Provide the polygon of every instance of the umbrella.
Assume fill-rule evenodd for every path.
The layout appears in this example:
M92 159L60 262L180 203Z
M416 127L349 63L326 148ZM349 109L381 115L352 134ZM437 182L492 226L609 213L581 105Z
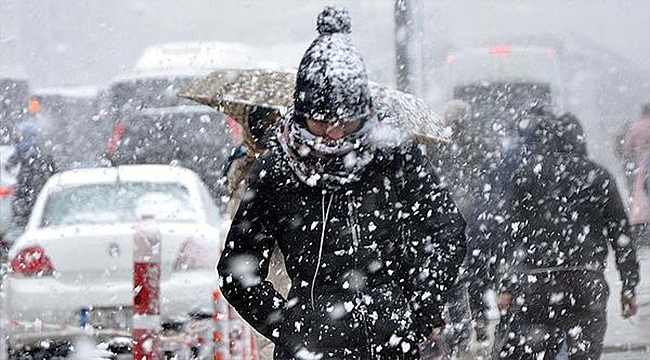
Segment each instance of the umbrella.
M179 92L179 96L213 107L231 117L241 124L244 131L244 141L254 151L260 151L264 148L265 140L271 132L270 130L279 118L292 106L295 81L295 74L286 72L258 69L243 70L239 69L226 69L214 72L197 80ZM419 141L425 143L433 143L447 140L444 134L442 120L420 99L410 94L391 89L385 86L370 82L370 88L374 95L379 117L382 122L393 123L396 127L404 129Z

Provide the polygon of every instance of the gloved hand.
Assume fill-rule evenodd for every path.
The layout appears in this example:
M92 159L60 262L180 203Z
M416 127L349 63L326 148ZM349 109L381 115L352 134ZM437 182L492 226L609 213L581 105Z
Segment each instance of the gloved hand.
M295 358L301 360L319 360L323 358L323 354L312 351L304 347L300 347L296 352L295 350Z
M511 304L513 299L512 294L508 293L502 293L498 295L498 300L497 304L500 311L503 315L508 310Z
M633 294L629 295L623 294L621 297L621 314L624 319L626 319L636 314L638 310L636 298Z

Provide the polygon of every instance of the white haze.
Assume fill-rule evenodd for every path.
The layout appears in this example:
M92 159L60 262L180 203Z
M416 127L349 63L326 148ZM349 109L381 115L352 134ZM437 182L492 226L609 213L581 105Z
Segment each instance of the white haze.
M315 17L325 4L340 4L349 8L353 18L353 36L365 59L371 79L381 83L395 84L394 1L195 1L99 0L2 0L0 4L0 74L20 75L28 78L32 88L72 85L106 86L111 79L130 71L143 48L157 43L175 41L233 41L251 44L295 44L288 56L297 67L301 53L315 37ZM540 38L571 42L588 51L582 62L605 60L599 71L614 73L622 69L628 72L615 86L608 85L597 97L582 96L581 92L591 90L595 84L582 81L591 74L579 75L572 84L571 108L585 124L591 153L613 171L619 171L614 154L615 137L625 123L638 117L640 103L650 100L650 1L444 1L423 1L421 11L424 78L423 88L419 95L431 101L440 100L440 79L432 75L452 49L471 44L504 44L516 38L525 39ZM441 102L436 102L436 111L441 112Z

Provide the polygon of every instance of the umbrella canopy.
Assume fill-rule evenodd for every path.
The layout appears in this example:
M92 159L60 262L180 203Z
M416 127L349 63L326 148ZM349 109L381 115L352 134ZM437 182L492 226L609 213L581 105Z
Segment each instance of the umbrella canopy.
M246 70L236 69L226 69L217 71L198 79L188 87L179 92L179 96L213 107L231 117L241 124L244 131L244 140L253 151L261 151L264 147L265 140L270 133L270 129L293 104L293 97L295 82L295 74L286 72L257 69ZM406 130L419 141L426 143L446 140L443 130L443 122L422 100L412 95L371 82L370 86L381 121L393 124L398 128Z

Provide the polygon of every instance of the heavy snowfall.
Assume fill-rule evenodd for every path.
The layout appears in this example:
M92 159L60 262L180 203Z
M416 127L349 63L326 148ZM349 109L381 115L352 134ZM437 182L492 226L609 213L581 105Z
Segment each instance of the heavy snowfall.
M513 359L650 359L650 1L576 1L330 0L286 1L4 0L0 2L0 360L55 359L231 359L236 360Z

